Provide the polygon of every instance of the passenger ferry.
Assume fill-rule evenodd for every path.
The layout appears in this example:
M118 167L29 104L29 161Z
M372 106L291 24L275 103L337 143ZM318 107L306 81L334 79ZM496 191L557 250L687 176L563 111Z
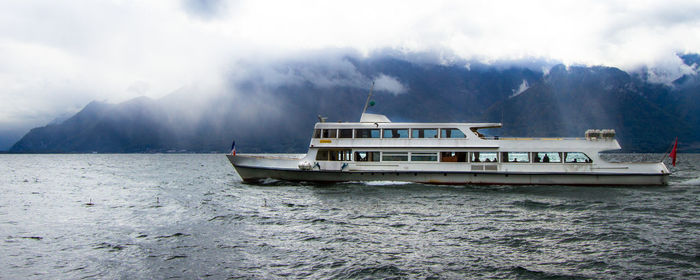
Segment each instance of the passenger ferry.
M365 181L403 181L433 184L554 185L667 185L670 172L662 162L630 163L612 163L601 159L600 152L621 149L613 130L588 130L582 138L510 138L486 137L478 130L501 127L501 123L393 123L384 115L366 113L366 104L359 122L325 122L322 118L315 126L307 154L298 157L249 155L227 155L229 160L243 180L249 182L269 178L293 181L326 182Z

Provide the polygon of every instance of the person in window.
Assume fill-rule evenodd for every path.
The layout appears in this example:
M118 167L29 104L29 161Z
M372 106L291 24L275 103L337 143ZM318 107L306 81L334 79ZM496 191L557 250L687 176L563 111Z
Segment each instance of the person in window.
M551 161L550 160L547 154L545 154L545 156L543 158L543 162L547 163Z
M539 154L536 154L534 158L534 162L540 162L540 159Z

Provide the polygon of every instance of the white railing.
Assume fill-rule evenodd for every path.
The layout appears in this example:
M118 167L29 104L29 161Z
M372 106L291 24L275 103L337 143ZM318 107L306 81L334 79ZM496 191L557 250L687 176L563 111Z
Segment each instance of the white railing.
M519 140L523 141L532 140L584 140L587 138L581 137L504 137L494 136L491 136L487 137L480 137L481 139L488 140Z

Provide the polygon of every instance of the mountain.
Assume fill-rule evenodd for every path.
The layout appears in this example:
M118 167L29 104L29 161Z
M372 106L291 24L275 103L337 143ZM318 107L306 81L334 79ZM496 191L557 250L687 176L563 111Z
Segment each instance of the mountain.
M538 83L523 93L493 106L487 114L491 120L496 120L502 115L503 133L507 135L533 135L550 136L573 135L580 136L582 132L589 128L614 128L622 147L629 151L637 152L650 151L664 151L675 135L683 139L697 139L690 122L666 110L644 96L643 91L630 75L616 68L598 67L565 67L561 65L552 68L549 74ZM540 124L535 126L528 124Z
M59 124L51 124L47 126L30 130L24 137L11 148L10 152L138 152L157 151L165 148L162 140L167 132L162 129L160 123L163 119L163 113L154 101L147 98L142 97L117 105L95 102L91 102L82 110L72 117Z
M378 86L373 99L378 105L370 109L395 121L438 122L503 122L504 128L490 133L503 136L581 136L588 128L614 128L625 151L648 151L663 152L675 136L679 137L685 151L700 151L700 134L694 130L700 123L697 111L700 107L700 80L696 73L687 74L670 84L658 84L647 81L643 75L625 72L612 67L584 67L555 65L546 73L526 67L505 67L480 64L435 64L388 56L363 58L344 56L329 62L284 61L264 69L250 69L248 78L236 81L225 93L204 96L196 89L184 89L157 100L139 98L118 104L92 102L74 116L64 121L33 129L11 148L11 152L153 152L179 151L200 152L224 152L229 149L231 140L236 139L238 152L305 152L317 115L327 116L330 121L357 121L368 92L370 81L378 77L388 77L401 86ZM698 56L687 55L682 58L690 65L697 64Z

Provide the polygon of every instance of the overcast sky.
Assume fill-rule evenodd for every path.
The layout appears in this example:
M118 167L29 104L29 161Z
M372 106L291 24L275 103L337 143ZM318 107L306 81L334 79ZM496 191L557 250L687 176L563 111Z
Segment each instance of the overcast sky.
M433 52L450 57L487 62L533 58L573 64L614 66L629 70L646 65L669 77L693 70L682 65L675 53L700 53L700 1L588 1L584 0L566 1L375 1L284 1L150 0L146 1L52 0L2 0L0 7L0 131L42 125L63 113L73 113L92 100L118 102L142 95L158 98L184 87L194 86L215 91L222 88L223 77L235 75L239 61L268 61L304 53L308 55L330 49L348 49L364 55L386 48L408 53Z

